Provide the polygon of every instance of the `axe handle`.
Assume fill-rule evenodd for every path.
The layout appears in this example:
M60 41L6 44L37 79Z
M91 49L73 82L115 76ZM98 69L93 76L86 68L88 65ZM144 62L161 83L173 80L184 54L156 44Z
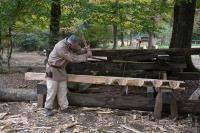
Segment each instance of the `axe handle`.
M86 48L88 45L87 43L83 32L81 32L81 34L82 40Z
M102 61L107 61L107 59L104 59L96 57L91 57L89 58L94 59Z

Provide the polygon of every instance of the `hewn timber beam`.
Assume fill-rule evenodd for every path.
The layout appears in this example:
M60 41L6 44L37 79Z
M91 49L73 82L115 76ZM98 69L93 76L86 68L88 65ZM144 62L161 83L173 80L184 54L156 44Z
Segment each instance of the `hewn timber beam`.
M79 70L80 72L88 69L92 71L111 71L115 70L117 71L130 70L155 70L153 71L160 70L164 71L178 69L182 69L186 68L186 64L184 63L179 63L173 62L175 63L165 62L164 63L158 62L143 62L123 61L114 61L112 62L90 62L76 63L72 63L68 66L70 67L71 65L71 68L77 71Z
M153 87L173 89L184 89L183 84L184 86L184 82L183 81L167 80L151 79L137 78L119 77L101 76L84 75L80 75L68 74L67 76L68 82L74 82L85 83L94 84L111 85L128 86L144 86L149 87L149 86ZM28 72L26 73L25 74L25 80L46 80L45 77L45 73L40 73Z
M93 50L93 55L96 56L100 56L115 57L119 57L117 56L123 57L134 56L151 55L155 55L153 54L159 55L163 55L163 54L179 56L192 55L199 54L200 52L200 48L174 48L170 49L141 49L143 50L139 49L127 49L111 50Z

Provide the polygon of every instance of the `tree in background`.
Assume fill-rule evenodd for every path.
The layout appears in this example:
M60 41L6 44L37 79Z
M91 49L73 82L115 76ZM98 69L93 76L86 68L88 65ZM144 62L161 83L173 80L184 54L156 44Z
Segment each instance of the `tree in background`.
M195 14L196 4L196 0L177 0L175 1L174 10L174 16L173 29L171 41L170 46L170 48L191 48L192 35L193 31L194 18ZM191 70L196 70L196 69L193 64L191 58L191 56L185 55L187 56L187 60L186 60L188 68L187 66L187 68Z
M7 60L8 68L10 68L10 62L13 49L13 35L12 33L15 26L16 21L21 19L22 18L24 13L25 13L27 8L30 1L28 0L2 0L0 4L1 8L0 6L1 14L0 12L1 22L1 26L2 32L3 30L5 34L4 38L8 41L6 41L7 43L6 47L7 49Z
M50 29L49 44L49 49L52 50L54 46L58 41L60 26L61 9L61 0L52 0L51 6L51 10L50 25Z
M191 43L193 28L194 20L196 5L196 0L182 0L180 1L176 1L175 5L174 6L174 16L173 29L171 41L170 46L170 48L191 48Z

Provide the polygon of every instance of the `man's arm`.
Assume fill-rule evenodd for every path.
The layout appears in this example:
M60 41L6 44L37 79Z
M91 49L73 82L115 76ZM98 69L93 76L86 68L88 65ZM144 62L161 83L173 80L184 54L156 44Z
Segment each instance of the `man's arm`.
M63 53L60 55L66 59L64 60L66 60L73 63L86 62L88 57L89 57L88 54L83 54L79 55L69 52L65 52L67 53Z
M82 48L80 49L76 52L76 53L80 55L81 54L86 54L87 53L87 49L83 48Z
M81 62L85 62L88 60L86 59L92 56L92 54L91 50L87 50L86 54L77 55L77 54L70 52L67 50L63 48L61 48L57 51L59 51L59 55L62 57L66 60L70 62L77 63Z

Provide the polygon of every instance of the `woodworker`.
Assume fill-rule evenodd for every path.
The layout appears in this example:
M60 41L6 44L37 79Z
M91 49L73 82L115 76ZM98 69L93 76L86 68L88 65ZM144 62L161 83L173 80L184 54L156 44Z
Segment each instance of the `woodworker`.
M72 35L68 38L66 38L60 41L56 44L54 48L51 52L49 56L47 66L46 64L47 90L47 95L45 105L45 112L47 116L52 116L55 114L52 112L53 104L54 100L57 94L58 105L59 104L61 112L67 112L68 105L67 92L67 85L66 72L65 68L68 63L71 62L77 63L80 62L86 62L88 58L92 56L92 52L89 48L81 49L80 45L79 44L79 38L74 35ZM76 54L78 50L79 54Z

